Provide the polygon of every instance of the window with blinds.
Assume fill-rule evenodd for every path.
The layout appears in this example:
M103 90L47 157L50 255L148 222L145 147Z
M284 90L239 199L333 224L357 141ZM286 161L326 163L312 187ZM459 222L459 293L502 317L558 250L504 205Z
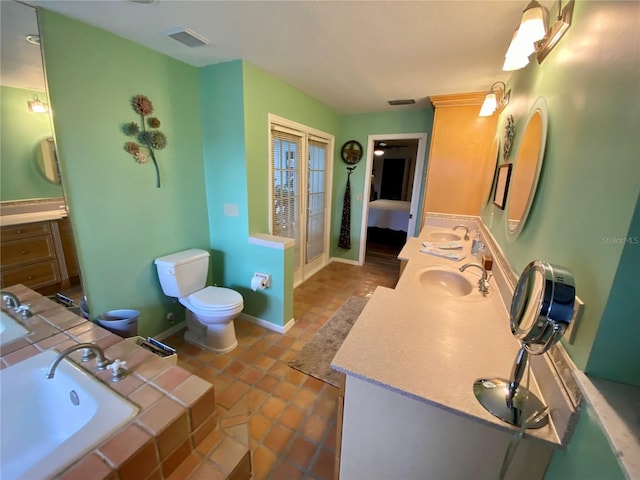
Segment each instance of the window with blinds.
M324 137L323 133L285 119L269 115L271 151L270 179L271 183L270 212L271 234L294 239L294 283L297 283L326 264L328 260L328 233L330 218L328 191L327 183L330 176L328 156L333 147L333 136Z
M299 240L300 210L300 167L303 142L303 137L298 135L287 129L277 126L272 126L272 213L272 234ZM295 249L296 267L298 266L299 248L299 242L296 240Z

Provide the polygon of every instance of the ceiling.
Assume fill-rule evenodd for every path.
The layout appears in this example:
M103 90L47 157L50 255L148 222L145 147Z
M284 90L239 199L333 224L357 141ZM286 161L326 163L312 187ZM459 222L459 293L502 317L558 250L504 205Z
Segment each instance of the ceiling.
M157 0L146 3L118 0L87 1L77 0L31 0L30 4L52 10L108 31L195 66L203 66L241 58L265 70L342 114L374 112L408 107L391 107L387 100L413 98L418 102L413 108L425 107L428 96L486 90L496 80L508 80L509 74L501 70L505 52L528 0L426 1L230 1ZM189 48L168 37L166 32L177 27L188 28L209 41L209 45ZM550 8L552 0L540 2Z

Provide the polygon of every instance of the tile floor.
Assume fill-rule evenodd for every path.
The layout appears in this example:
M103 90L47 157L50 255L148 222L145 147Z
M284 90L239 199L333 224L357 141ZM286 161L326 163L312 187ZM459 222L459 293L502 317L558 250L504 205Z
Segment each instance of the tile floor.
M179 365L214 384L216 391L216 403L229 412L235 405L246 404L249 411L249 443L252 459L254 479L278 479L291 480L307 478L319 480L332 479L334 470L338 389L289 367L288 363L349 296L370 297L377 286L394 287L398 279L399 261L383 254L368 256L363 267L336 262L331 263L297 288L294 293L294 312L295 324L286 334L280 334L241 320L235 321L239 347L227 355L216 355L184 342L181 332L165 340L177 350L179 355Z

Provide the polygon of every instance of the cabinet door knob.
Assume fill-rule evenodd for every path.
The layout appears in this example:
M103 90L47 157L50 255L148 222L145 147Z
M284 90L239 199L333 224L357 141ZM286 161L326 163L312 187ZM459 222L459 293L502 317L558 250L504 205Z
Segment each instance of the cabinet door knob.
M22 250L21 253L23 255L27 254L29 252L25 250Z

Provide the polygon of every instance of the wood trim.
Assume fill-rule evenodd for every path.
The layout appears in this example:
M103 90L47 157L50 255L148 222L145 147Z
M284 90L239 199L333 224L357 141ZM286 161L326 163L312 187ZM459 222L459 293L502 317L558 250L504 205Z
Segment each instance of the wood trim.
M67 263L65 257L59 229L58 222L56 221L49 221L50 225L58 262L59 269L60 273L61 287L62 289L69 288L70 284L68 271L67 268Z
M334 480L339 480L340 476L340 461L341 451L342 433L343 423L344 403L346 375L342 375L339 387L337 419L337 428L335 448Z
M435 108L470 106L481 106L488 92L488 90L484 92L474 92L445 95L434 95L429 97L429 99Z

